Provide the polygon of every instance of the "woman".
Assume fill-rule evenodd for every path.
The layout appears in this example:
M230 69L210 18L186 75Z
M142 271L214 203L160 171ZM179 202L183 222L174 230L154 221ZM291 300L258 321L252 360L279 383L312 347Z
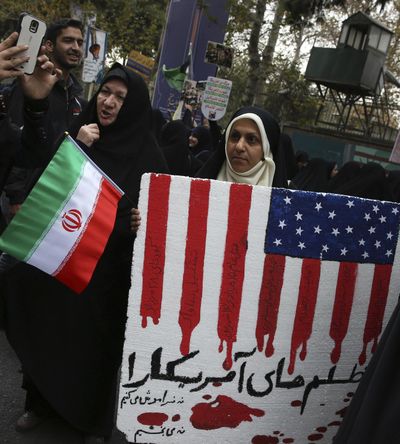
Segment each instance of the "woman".
M264 110L256 107L245 107L238 110L232 117L225 132L223 142L199 171L196 177L207 178L257 185L281 187L287 187L286 169L283 156L280 148L280 129L278 124L271 114Z
M361 164L356 161L348 161L339 169L337 174L328 181L327 191L333 193L337 193L337 190L346 185L350 181L354 180L360 173L361 169Z
M340 183L329 191L339 194L354 196L372 199L394 201L393 192L388 183L385 169L380 164L373 162L369 162L361 167L358 173L346 182Z
M189 149L188 141L190 130L183 122L182 120L175 120L165 124L161 130L160 141L160 146L166 159L169 169L171 174L193 177L196 173L203 163L192 154Z
M213 145L211 133L209 129L204 126L198 126L193 128L190 134L188 139L188 143L191 153L198 159L204 163L208 159L212 152L212 145Z
M130 210L137 205L141 177L144 172L168 172L167 166L151 132L152 112L147 88L142 78L119 64L115 64L109 71L99 89L70 129L71 137L76 138L89 157L126 193L119 204L114 228L88 287L78 296L49 276L26 264L19 264L9 271L5 281L7 304L7 334L22 363L25 372L28 376L27 414L41 408L45 409L46 403L75 428L82 431L88 438L87 442L101 442L110 435L113 427L117 384L117 375L122 355L134 236L130 228ZM97 436L96 441L92 441L90 436ZM22 416L21 423L23 429L24 422Z
M305 167L301 168L297 174L293 178L290 183L290 187L295 189L307 191L322 192L327 191L328 183L332 176L333 172L337 171L335 162L331 162L321 158L312 158Z

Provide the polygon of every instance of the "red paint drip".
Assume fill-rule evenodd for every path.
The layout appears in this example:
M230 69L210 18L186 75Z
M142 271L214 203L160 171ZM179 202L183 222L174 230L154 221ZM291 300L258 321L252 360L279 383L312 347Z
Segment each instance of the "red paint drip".
M292 438L284 438L283 441L284 444L289 444L294 443L294 439Z
M222 383L220 382L214 382L211 384L215 387L219 387L222 386Z
M251 441L252 444L279 444L279 438L272 436L261 435L257 435L253 437Z
M321 440L324 436L325 435L319 434L312 434L308 436L308 439L311 441L317 441Z
M263 410L251 408L244 404L240 403L225 395L218 395L216 399L209 403L200 403L192 407L192 413L190 420L194 428L205 430L212 430L224 427L233 428L237 427L244 421L252 422L252 415L259 417L264 416L265 412Z
M291 406L294 407L300 407L302 405L302 401L300 400L295 400L291 402Z
M140 314L142 317L142 327L146 329L147 323L147 317L151 317L155 325L159 323L161 308L163 282L165 258L165 251L168 211L169 193L171 176L152 174L150 178L149 191L147 221L143 270L143 284Z
M290 358L288 373L292 374L294 370L297 350L302 344L302 349L300 353L300 359L304 360L307 353L306 344L311 335L317 297L320 275L321 264L319 259L303 259L297 306L292 335Z
M321 433L325 433L327 431L327 427L320 427L316 428L316 432L317 431Z
M339 426L341 425L341 421L334 421L330 423L329 422L328 426Z
M382 330L382 325L388 294L390 280L392 269L392 265L384 264L376 264L375 267L367 318L364 330L363 343L364 343L362 353L360 354L359 361L360 365L363 365L366 361L366 349L369 342L374 341L372 349L372 352L375 352L377 344L378 338Z
M206 400L212 399L210 398L213 396L206 394L208 395L204 395L202 398Z
M141 424L151 426L162 426L163 423L167 420L168 420L168 416L164 413L158 412L149 412L147 413L143 413L138 416L137 419Z
M182 355L188 354L190 350L190 343L192 332L198 324L200 320L200 311L202 298L203 282L203 270L206 242L210 181L199 180L191 182L188 219L187 237L183 278L181 303L178 321L182 331L182 338L180 349Z
M340 262L334 305L330 328L330 337L335 341L335 346L331 354L331 361L334 365L340 360L341 350L342 343L347 334L350 316L353 303L353 299L358 267L357 263Z
M219 350L223 349L223 342L226 342L226 357L223 365L224 369L229 370L232 366L232 352L233 344L236 340L242 296L242 291L244 276L245 260L247 248L247 242L249 215L251 201L252 187L241 184L232 184L230 190L228 221L222 275L222 279L219 303L219 310L217 331L221 342Z
M279 255L268 254L265 256L262 281L259 298L258 316L256 328L256 337L258 350L262 352L264 345L264 336L268 335L268 339L264 354L268 357L273 356L274 350L273 343L277 326L278 315L282 288L283 284L283 276L285 268L285 256Z
M182 417L178 414L176 414L172 416L171 420L174 422L176 422L180 420L181 418Z
M278 431L274 431L273 433L274 435L278 435L282 432Z

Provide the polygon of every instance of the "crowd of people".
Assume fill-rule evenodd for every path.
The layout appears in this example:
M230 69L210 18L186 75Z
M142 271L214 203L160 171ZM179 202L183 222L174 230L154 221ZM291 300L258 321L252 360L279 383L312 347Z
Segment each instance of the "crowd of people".
M49 25L34 75L26 76L19 67L25 60L25 46L15 46L18 34L14 32L0 44L0 80L17 78L12 84L2 85L0 97L0 177L2 196L2 229L13 217L60 144L64 132L68 131L86 153L126 194L119 204L114 228L88 287L78 296L48 275L27 264L13 260L4 253L0 256L0 273L2 325L21 362L26 399L25 410L16 423L17 431L27 432L54 414L61 416L84 435L86 443L101 443L109 438L113 429L119 368L121 363L128 294L131 283L130 269L135 233L141 223L137 205L142 174L148 172L166 173L264 186L333 193L400 202L400 176L398 172L388 172L378 163L361 164L352 160L341 166L321 158L308 158L307 152L296 152L289 136L281 133L279 122L267 111L253 106L242 107L233 114L225 130L212 121L193 127L191 117L167 122L157 110L152 110L147 86L141 77L118 63L109 69L95 94L88 102L82 98L82 87L71 72L82 59L83 32L81 22L66 19ZM391 421L400 398L393 389L390 393L384 383L385 372L397 369L396 336L398 320L396 310L385 334L334 443L396 442L373 440L392 427ZM363 428L363 441L357 440ZM370 421L377 414L382 420ZM385 410L380 403L389 405Z

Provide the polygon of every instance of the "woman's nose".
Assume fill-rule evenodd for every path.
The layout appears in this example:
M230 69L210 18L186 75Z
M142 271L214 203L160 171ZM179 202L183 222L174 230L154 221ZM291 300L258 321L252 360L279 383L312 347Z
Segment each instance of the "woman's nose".
M239 151L243 151L245 147L244 138L242 137L237 141L236 145L236 149Z

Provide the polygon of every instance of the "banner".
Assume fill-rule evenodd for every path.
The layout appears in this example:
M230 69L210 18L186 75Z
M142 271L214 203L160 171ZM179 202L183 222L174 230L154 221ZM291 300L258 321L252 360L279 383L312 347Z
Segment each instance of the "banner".
M86 35L86 42L85 57L83 62L82 79L83 81L88 83L95 82L100 82L104 68L107 51L107 33L105 32L89 26Z
M174 176L147 174L142 177L139 207L143 220L135 244L132 279L120 387L117 425L131 443L284 443L331 442L397 301L400 287L398 233L400 218L399 204L328 194L304 192Z
M206 63L204 59L208 42L210 40L223 42L228 16L228 0L207 0L203 2L203 7L199 7L198 0L171 0L169 4L159 63L159 67L152 99L152 106L161 110L164 115L169 118L176 111L180 98L181 92L170 87L162 71L162 67L171 68L178 67L184 64L191 49L191 64L193 71L190 80L204 80L216 73L216 65Z

